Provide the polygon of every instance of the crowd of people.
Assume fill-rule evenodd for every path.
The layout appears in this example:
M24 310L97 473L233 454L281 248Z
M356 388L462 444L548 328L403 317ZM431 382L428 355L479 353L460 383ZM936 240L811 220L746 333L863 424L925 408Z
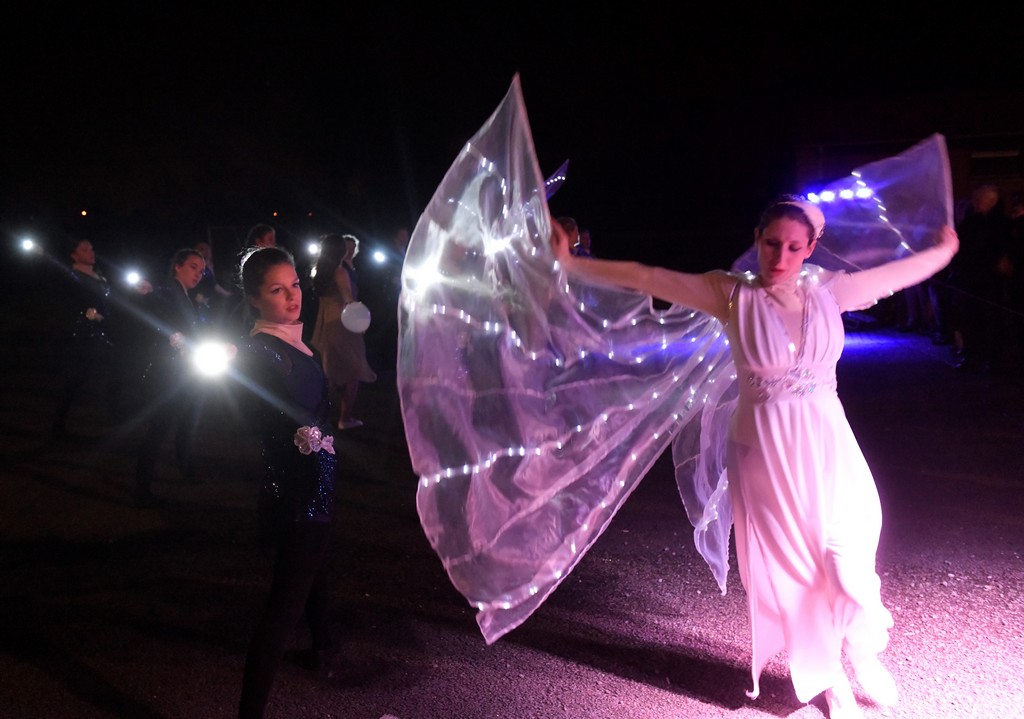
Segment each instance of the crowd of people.
M115 287L97 267L97 253L90 240L77 238L69 242L57 292L64 316L61 359L62 380L56 398L51 433L60 442L74 439L71 418L73 408L122 427L139 427L133 503L146 509L161 505L155 488L166 464L161 461L167 439L172 439L174 463L179 481L194 481L199 470L194 454L206 393L192 362L203 339L218 338L234 357L227 378L243 410L238 414L257 443L264 475L257 503L260 543L273 560L271 585L246 658L238 716L261 717L293 630L304 616L309 626L313 644L296 659L309 670L329 672L334 647L329 626L326 563L336 470L332 434L362 425L353 415L359 382L375 382L362 333L346 327L341 318L342 309L360 298L355 261L360 241L354 235L329 234L320 238L320 254L309 276L300 279L292 253L277 244L275 228L261 223L250 230L232 280L226 281L215 270L211 243L202 241L174 252L160 281L138 283L127 293ZM312 309L309 327L299 319Z
M203 397L189 365L191 351L206 333L231 337L249 431L258 442L264 474L258 501L260 536L273 561L271 586L246 657L238 716L261 717L292 632L304 616L312 639L303 664L320 672L329 667L336 647L329 628L326 568L337 471L333 435L362 425L355 415L359 384L377 381L364 336L341 321L344 308L361 300L356 260L361 242L352 234L325 234L309 277L300 276L293 254L278 244L273 226L257 225L250 231L230 281L216 271L209 241L175 251L162 282L137 286L132 297L118 297L97 266L96 251L88 240L76 239L68 246L65 292L70 345L50 429L56 438L68 437L70 410L89 384L103 388L102 408L118 423L131 413L143 424L137 457L134 502L144 509L159 504L154 489L164 442L172 435L178 475L186 481L197 474L193 454ZM866 692L882 705L896 702L897 688L878 658L886 643L892 618L881 602L874 558L880 523L878 495L834 391L823 391L796 404L742 392L729 454L738 556L757 651L752 663L755 696L761 669L772 655L786 649L797 694L804 701L824 691L833 717L859 716L840 658L844 651ZM572 276L642 291L662 300L701 309L727 321L739 368L757 385L763 368L799 347L796 359L834 378L835 344L827 341L842 312L902 287L903 328L932 333L934 342L950 343L968 366L983 370L1020 361L1024 264L1024 196L1015 195L1005 204L994 186L978 187L954 228L945 228L934 249L874 270L844 275L823 285L804 283L800 270L823 230L821 212L797 198L782 199L767 208L755 231L760 273L745 285L727 273L688 275L593 257L589 233L568 216L552 221L554 254ZM134 401L122 394L132 367L119 359L118 342L145 350L135 366L142 391ZM827 498L832 515L822 516L801 499L806 493ZM794 406L802 409L789 423L775 415ZM396 272L385 294L399 295ZM769 326L776 333L763 336L751 328ZM796 452L797 446L815 447L811 456ZM816 434L789 436L814 425ZM394 248L404 254L407 232ZM814 323L808 324L807 306L814 306ZM808 585L802 575L821 577Z
M178 466L183 477L192 478L196 471L190 460L194 429L199 420L199 395L187 359L189 347L205 338L226 338L229 342L247 336L253 321L243 291L240 260L245 250L256 247L278 247L276 229L269 224L257 224L248 231L235 264L228 271L217 272L212 243L206 239L174 251L161 278L129 285L108 280L91 240L74 237L62 248L54 293L60 314L54 337L71 350L58 353L62 378L50 430L55 439L74 439L68 420L77 406L89 403L108 423L118 424L133 418L147 426L138 467L137 502L152 505L151 483L164 438L174 434ZM304 292L305 340L318 347L330 384L336 429L353 429L363 424L354 414L359 384L377 381L364 332L353 332L340 321L341 311L349 304L361 301L357 264L360 240L352 234L329 233L318 239L319 253L311 267L297 267ZM371 278L377 285L369 294L375 324L373 338L384 346L373 359L380 363L394 362L395 341L381 340L386 327L395 331L401 257L392 257L387 271ZM404 253L408 233L395 246L395 255Z

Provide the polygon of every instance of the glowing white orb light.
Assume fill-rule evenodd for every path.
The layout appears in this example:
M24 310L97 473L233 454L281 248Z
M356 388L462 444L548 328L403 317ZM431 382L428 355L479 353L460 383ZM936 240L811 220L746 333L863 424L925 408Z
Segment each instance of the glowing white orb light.
M370 325L371 315L369 310L365 304L357 301L348 304L344 308L341 314L341 322L346 328L355 333L362 333L366 331Z

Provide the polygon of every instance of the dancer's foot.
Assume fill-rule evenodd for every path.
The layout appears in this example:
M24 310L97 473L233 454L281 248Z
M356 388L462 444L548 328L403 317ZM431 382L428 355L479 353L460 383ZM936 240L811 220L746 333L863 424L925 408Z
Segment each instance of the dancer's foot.
M898 701L898 691L896 683L893 677L876 656L852 663L855 675L865 694L875 703L882 706L894 706Z
M832 688L826 690L825 695L826 701L829 708L829 719L864 719L864 714L857 704L847 677L842 676Z

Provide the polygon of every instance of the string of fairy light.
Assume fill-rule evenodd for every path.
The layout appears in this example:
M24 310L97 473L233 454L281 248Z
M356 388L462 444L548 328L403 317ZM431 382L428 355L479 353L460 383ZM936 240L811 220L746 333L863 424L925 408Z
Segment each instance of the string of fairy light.
M478 462L443 468L431 475L420 477L424 488L451 477L475 474L490 467L500 457L522 457L543 452L540 447L509 446L500 452L493 452ZM482 333L498 335L504 332L512 346L520 350L524 348L523 340L514 329L503 323L488 319L478 319L463 309L456 309L442 303L431 303L427 311L434 316L449 316ZM837 192L829 191L807 197L813 202L826 202L853 199L873 199L877 204L880 221L889 224L884 214L885 208L864 181L857 179L858 186ZM617 323L618 319L593 315L593 311L584 301L574 297L571 284L563 281L561 288L581 315L592 315L591 321L605 330ZM532 349L527 351L525 357L532 361L547 359L557 367L565 367L565 361L560 357ZM411 285L424 289L425 267L408 271L420 277L420 282ZM698 391L697 386L691 386L690 398L685 409L691 409ZM603 354L610 360L621 359L613 346ZM642 364L648 355L635 355L628 360L633 363ZM659 349L667 350L672 342L664 335ZM653 319L663 326L666 322L664 313L660 313ZM407 305L411 312L417 312L416 302L408 298ZM581 348L577 353L580 360L587 358L590 352ZM718 340L722 333L719 327L710 337L711 342ZM703 339L697 335L685 338L688 342L695 343ZM628 322L634 327L643 320L633 316ZM551 268L555 274L561 271L556 261ZM698 314L692 310L685 319L693 319ZM577 433L583 432L583 425L578 425L574 428ZM705 374L710 374L714 368L713 364L706 368ZM606 422L610 419L606 413L598 418ZM631 411L636 409L635 403L626 406ZM705 356L699 355L696 362L702 363ZM558 449L563 448L563 442L553 445ZM672 379L677 382L680 378L677 373ZM651 399L657 399L658 394L656 390ZM673 417L679 422L680 414Z
M703 343L688 353L687 385L680 396L679 405L651 435L653 441L645 444L648 450L657 446L659 453L666 445L658 442L671 436L693 411L708 402L713 384L720 379L732 384L737 379L721 323L716 320L698 332L687 331L674 338L666 331L654 352L670 351L681 340L692 344ZM406 266L403 285L403 306L411 316L421 313L461 323L471 332L488 335L514 349L522 361L545 362L559 370L567 370L572 362L548 349L542 351L527 347L519 333L506 322L476 316L467 310L444 303L421 301L433 283L482 282L481 278L445 277L438 269L439 262L429 260L418 267ZM474 461L442 468L420 477L421 488L428 489L448 479L470 477L489 470L501 460L541 456L547 451L560 451L594 424L609 424L613 416L605 410L586 423L571 425L561 437L532 446L515 444L490 452ZM579 558L576 536L590 531L588 519L566 538L569 555L560 565L543 569L529 582L495 600L472 602L480 611L492 606L507 609L528 596L534 596L547 581L560 579L567 568ZM858 173L852 173L853 183L851 187L808 195L808 200L820 204L852 200L873 202L877 219L899 236L901 248L910 250L900 230L888 220L886 207ZM623 318L603 316L574 293L572 284L563 280L559 286L568 303L590 325L606 330L620 326ZM651 350L635 352L611 345L602 352L580 348L575 355L580 361L596 354L621 364L642 364L651 357ZM673 322L689 322L699 318L695 310L681 316L679 307L643 317L627 317L626 322L632 326L651 321L666 326L666 313L675 312ZM622 467L620 473L593 511L607 509L628 485L621 475L628 468ZM666 390L661 386L625 405L620 409L631 413L660 398ZM488 236L483 243L484 254L489 256L501 251L513 251L507 241ZM715 518L717 507L710 503L703 521ZM684 375L673 370L669 386L679 384ZM557 281L562 271L556 260L549 268ZM633 451L628 456L632 463L650 460ZM535 259L540 251L535 243L526 252ZM475 212L460 202L455 201L461 212ZM714 371L719 365L728 372L717 378ZM446 240L435 243L435 251L439 254ZM504 207L504 216L509 217L509 207ZM816 272L809 279L819 280ZM502 182L503 193L509 187Z
M443 304L433 303L426 308L426 312L434 316L449 317L485 335L499 335L505 333L509 344L523 352L523 358L534 362L547 359L554 367L562 368L567 365L566 360L550 352L525 351L523 341L516 331L506 324L490 320L481 320L462 309L454 310ZM475 474L490 467L501 458L525 457L530 454L539 456L543 451L541 446L529 448L517 444L492 453L476 463L444 468L428 476L421 477L421 482L424 487L439 483L444 479ZM650 355L638 355L628 359L613 348L601 353L590 352L581 348L576 355L582 361L593 354L630 364L642 364ZM698 385L691 385L684 409L692 409L699 391ZM704 339L714 344L723 334L719 328ZM602 412L594 421L609 422L611 417L608 412ZM659 349L668 349L672 344L667 337L663 337ZM576 424L570 430L580 435L585 429L584 424ZM639 409L636 401L624 405L627 412ZM606 329L611 323L608 319L598 317L597 322ZM684 339L691 344L697 344L703 337L693 336ZM658 390L652 390L648 399L657 400L662 393ZM565 442L558 440L550 444L556 449L564 449ZM715 368L715 364L709 363L705 368L704 374L709 375ZM671 383L677 383L683 378L677 371L671 378ZM696 359L698 364L703 363L706 354L697 354ZM416 304L409 304L410 312L417 312ZM672 418L675 423L683 418L677 413ZM664 317L659 317L655 320L660 324L665 325ZM634 317L629 323L635 327L639 321ZM571 294L571 288L566 284L563 291ZM589 311L585 304L580 303L581 310ZM653 439L658 439L661 433L656 431ZM691 312L688 317L693 318L697 313ZM727 346L729 340L722 340Z
M501 341L499 335L504 335L504 341L517 352L522 361L545 362L558 369L565 369L572 363L549 350L540 352L526 347L520 335L506 323L477 317L464 309L437 302L417 302L430 288L429 273L423 266L407 269L416 279L404 286L417 288L405 296L405 307L412 314L423 313L434 318L414 321L450 321L459 323L471 331ZM702 382L714 383L716 362L707 361L707 355L720 340L724 345L718 352L723 355L728 345L720 325L715 323L712 331L682 338L694 348L686 352L695 365L689 374L690 383L677 404L677 408L662 425L654 429L647 444L648 454L661 451L679 423L693 410L707 401L708 393L701 390ZM577 436L593 433L595 424L609 425L612 415L605 410L585 424L578 424L567 428L567 434L553 440L540 442L534 446L513 445L491 452L475 461L446 467L420 478L422 488L427 489L449 479L469 477L489 470L498 462L507 458L538 457L549 451L561 451ZM566 565L545 569L529 583L495 600L473 602L480 610L493 606L508 609L519 599L536 594L547 580L559 579ZM607 329L621 324L616 318L603 317L574 294L572 284L564 282L559 285L568 305L576 308L591 325ZM581 361L594 354L620 364L641 364L649 359L652 351L646 350L634 355L620 347L610 347L601 353L581 348L575 355ZM637 472L624 466L615 481L609 483L609 491L593 510L598 513L605 511L628 486L623 474ZM565 563L573 562L579 551L576 536L585 536L591 529L590 521L583 521L578 528L565 539L568 556ZM657 401L665 390L660 387L621 408L625 412L638 412L650 401ZM632 327L651 320L663 328L667 325L665 311L644 318L632 317L625 323ZM698 317L698 312L676 308L674 321L688 323ZM674 341L664 333L655 351L662 351L671 347ZM652 459L633 450L627 459L634 464ZM673 371L670 378L670 386L679 383L684 377L679 371ZM433 273L433 280L451 283L461 280ZM561 270L555 262L550 268L556 279ZM736 379L733 373L728 381Z
M840 189L827 189L817 193L812 192L807 195L808 200L819 205L823 204L827 205L839 201L852 201L856 200L873 202L877 221L900 238L899 248L909 253L913 251L900 228L891 222L888 216L889 211L878 194L874 191L864 179L861 171L852 171L849 176L852 180L852 186L844 187Z

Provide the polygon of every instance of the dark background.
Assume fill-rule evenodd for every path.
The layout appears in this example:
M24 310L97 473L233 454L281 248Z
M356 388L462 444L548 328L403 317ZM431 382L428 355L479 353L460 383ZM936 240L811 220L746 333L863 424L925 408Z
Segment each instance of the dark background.
M351 231L370 243L389 240L400 227L410 230L460 148L492 113L519 72L542 171L548 175L568 158L570 178L551 202L553 213L573 215L592 231L597 254L630 257L700 270L729 263L746 247L759 207L778 193L794 191L794 132L808 108L842 99L849 114L871 118L875 106L927 93L1021 88L1020 3L988 4L977 12L785 5L766 8L650 9L638 2L601 9L454 3L439 11L426 5L311 8L296 4L226 10L130 5L117 9L36 6L11 11L4 34L3 230L14 239L30 232L46 241L68 234L89 236L103 254L166 260L172 250L209 236L218 252L234 251L251 225L266 221L278 227L279 240L291 247L325 231Z
M753 9L729 3L716 13L678 6L654 13L637 2L576 12L510 4L446 5L447 10L309 9L296 4L197 11L171 6L5 8L0 43L0 231L10 243L31 232L51 248L67 233L90 237L107 259L143 257L165 265L172 249L212 235L223 252L255 222L271 221L286 244L325 230L351 230L370 242L412 225L465 141L484 123L519 72L541 167L548 173L570 158L570 179L552 200L552 211L574 215L592 230L598 255L636 257L696 270L727 264L747 246L758 208L776 193L799 190L795 155L809 123L833 140L878 140L885 152L897 151L933 132L958 133L921 110L920 95L1021 89L1020 1L901 13L889 5ZM782 663L770 666L759 702L747 703L749 639L738 576L722 598L692 547L668 462L657 465L588 556L530 621L491 647L484 646L467 603L455 592L420 529L393 382L381 380L360 391L367 427L338 438L351 465L333 563L335 614L345 635L342 676L323 683L290 666L281 670L273 700L277 716L420 717L820 717L826 708L797 703ZM90 440L58 445L47 435L59 374L53 320L5 284L9 305L1 321L8 370L0 375L0 495L4 541L0 543L0 713L5 717L144 718L233 716L247 643L268 581L268 565L256 551L252 451L222 414L211 413L201 435L202 480L186 485L166 471L156 489L169 501L161 510L139 510L131 503L137 430L99 424L87 406L73 419ZM844 403L879 484L887 517L879 557L884 591L898 621L886 659L905 695L896 713L869 708L870 717L1013 716L1020 708L1022 599L1021 374L961 373L948 366L949 351L913 334L891 333L884 343L850 347L839 368ZM1021 107L984 107L948 100L958 110L1023 128ZM14 255L6 265L16 290L39 275Z

